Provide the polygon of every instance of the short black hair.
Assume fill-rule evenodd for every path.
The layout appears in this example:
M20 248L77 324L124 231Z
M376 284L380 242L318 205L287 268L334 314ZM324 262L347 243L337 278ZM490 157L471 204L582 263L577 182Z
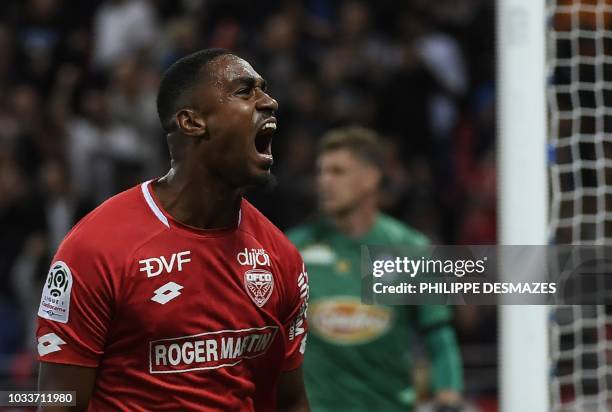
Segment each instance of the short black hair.
M176 128L172 118L178 109L177 104L184 92L191 88L199 79L201 73L201 69L211 61L217 57L232 53L226 49L216 48L211 48L198 51L183 57L179 59L168 68L163 75L160 84L156 101L158 114L163 129L167 132L171 132Z

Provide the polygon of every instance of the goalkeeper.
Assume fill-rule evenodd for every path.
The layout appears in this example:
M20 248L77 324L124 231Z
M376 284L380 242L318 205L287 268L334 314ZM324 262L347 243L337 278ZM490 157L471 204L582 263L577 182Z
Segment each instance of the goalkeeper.
M394 219L379 212L377 205L377 194L382 175L380 145L373 131L356 127L330 131L319 144L317 185L322 218L290 231L287 235L299 249L308 269L310 290L308 351L305 356L304 371L312 411L410 411L417 397L411 384L410 343L416 329L421 332L429 355L431 367L431 386L438 410L451 411L459 410L462 375L460 356L454 332L450 325L451 313L447 306L371 306L361 304L360 244L385 245L422 245L428 241L424 236Z

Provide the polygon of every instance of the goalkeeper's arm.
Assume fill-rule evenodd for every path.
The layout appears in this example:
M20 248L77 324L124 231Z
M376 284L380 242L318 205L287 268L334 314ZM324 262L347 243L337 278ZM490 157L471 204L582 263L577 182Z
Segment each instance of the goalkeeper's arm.
M437 405L448 407L455 407L461 403L461 393L463 389L463 375L461 359L457 342L454 331L450 324L443 323L429 328L424 333L425 343L431 363L431 379L432 387Z

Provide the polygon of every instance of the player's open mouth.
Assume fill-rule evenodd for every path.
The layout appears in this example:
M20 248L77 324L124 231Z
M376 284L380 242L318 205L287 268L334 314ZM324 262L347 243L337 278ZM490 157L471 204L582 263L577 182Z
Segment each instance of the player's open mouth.
M263 124L260 128L255 138L255 147L258 154L262 157L266 159L272 160L271 144L276 127L276 122L274 119L270 119Z

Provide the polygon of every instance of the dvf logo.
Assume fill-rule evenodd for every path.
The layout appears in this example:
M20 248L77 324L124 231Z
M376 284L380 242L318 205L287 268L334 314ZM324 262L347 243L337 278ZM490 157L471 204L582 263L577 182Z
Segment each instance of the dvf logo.
M167 274L173 271L175 266L179 272L183 270L183 265L192 261L188 256L190 255L191 251L181 251L183 252L173 253L169 259L163 256L139 260L140 267L139 272L147 272L147 277L154 277L160 275L164 269Z

